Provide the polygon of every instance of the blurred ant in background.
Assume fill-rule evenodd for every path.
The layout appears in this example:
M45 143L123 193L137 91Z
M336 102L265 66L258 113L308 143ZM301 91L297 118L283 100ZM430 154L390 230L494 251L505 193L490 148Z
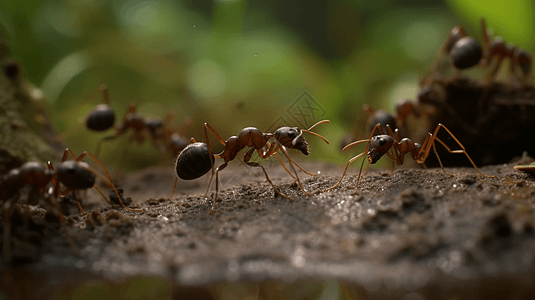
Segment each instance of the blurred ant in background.
M20 198L20 192L24 186L29 186L30 190L28 194L28 204L34 203L36 199L42 205L59 218L61 224L66 220L57 201L52 200L71 193L76 201L82 213L85 213L76 194L76 190L95 188L110 205L111 203L95 185L97 175L115 191L120 203L124 209L132 211L143 211L125 207L110 175L98 160L91 154L87 152L83 152L80 156L76 158L70 149L66 148L61 162L55 169L50 161L47 162L48 168L38 162L27 162L18 168L13 169L3 177L0 183L0 197L4 202L2 207L3 213L3 221L4 233L3 245L4 257L7 262L11 260L10 244L11 228L10 218L13 211L13 202ZM91 157L101 168L106 173L107 179L82 160L86 156ZM67 188L63 191L60 190L60 183ZM67 160L69 154L74 160ZM51 183L53 187L49 187Z
M108 130L113 127L115 130L115 134L104 138L100 140L97 146L96 157L100 154L101 143L104 141L114 140L122 136L130 130L133 132L129 142L135 141L137 144L142 145L147 137L147 133L149 138L154 146L161 152L163 158L166 152L174 157L183 149L187 146L188 142L180 133L184 131L192 122L191 118L187 118L180 128L172 128L170 124L175 114L169 112L163 120L153 119L147 119L137 114L135 104L130 104L120 124L115 125L115 113L110 104L109 92L106 85L101 85L100 88L102 92L104 103L97 105L94 110L89 113L86 118L86 127L90 130L99 132Z
M438 53L433 64L428 79L432 81L437 70L439 61L443 54L449 54L451 63L457 71L457 77L460 70L468 69L478 64L482 67L489 67L495 59L494 65L487 74L485 78L485 82L491 82L495 77L504 59L509 57L510 63L510 72L518 79L525 82L531 74L531 55L524 50L518 48L511 44L507 46L501 37L497 37L492 40L489 36L485 21L482 17L481 22L481 29L484 45L484 50L481 46L475 39L468 35L466 31L461 26L457 26L452 29L445 42Z
M270 179L264 167L260 163L249 161L256 150L261 159L267 159L275 154L280 164L292 178L296 179L303 193L309 196L313 195L305 190L301 183L294 166L296 166L308 175L316 176L305 171L294 161L288 155L286 148L300 150L304 155L309 155L309 145L302 135L304 132L312 134L319 137L328 143L327 139L311 130L318 125L324 123L329 123L329 120L321 120L308 129L300 129L297 127L282 127L278 129L273 133L263 133L255 127L246 127L236 136L231 136L225 142L208 123L204 123L205 138L207 143L197 142L192 137L191 142L178 156L176 162L176 172L177 176L173 193L169 198L173 196L176 189L176 185L178 178L186 180L196 179L207 173L211 170L212 172L207 188L206 193L207 195L215 172L216 191L213 201L212 210L214 210L218 195L219 183L219 172L225 168L230 161L234 160L239 152L246 147L251 147L244 155L244 162L249 166L261 168L267 180L277 194L286 199L293 200L293 199L279 191ZM214 135L221 144L225 146L224 150L220 153L215 155L212 153L208 136L208 130ZM279 150L289 162L294 174L291 173L285 166L277 153ZM214 166L215 158L222 158L225 162L216 168Z

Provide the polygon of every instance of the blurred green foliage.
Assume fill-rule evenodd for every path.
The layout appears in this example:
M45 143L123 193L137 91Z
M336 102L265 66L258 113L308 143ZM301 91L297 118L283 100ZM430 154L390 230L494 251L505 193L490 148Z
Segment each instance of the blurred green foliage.
M342 155L338 144L344 134L350 131L364 103L391 111L394 103L401 98L416 98L418 79L426 74L435 55L452 27L461 24L477 39L481 40L478 20L485 15L489 27L507 40L533 53L533 2L528 0L514 2L471 0L430 1L414 0L401 2L390 0L285 1L231 0L201 1L144 0L116 1L107 0L21 1L8 0L0 3L0 23L16 56L22 63L29 79L42 88L52 107L54 124L60 133L66 133L65 144L78 153L85 150L94 152L99 139L112 133L99 134L87 131L82 123L85 115L102 99L95 89L104 82L109 86L112 105L121 119L129 103L136 103L139 113L146 117L162 118L169 112L175 112L177 127L187 116L194 119L186 134L204 141L202 123L209 122L223 138L236 134L247 125L266 130L280 117L297 126L286 110L305 90L325 111L323 118L331 119L331 124L318 126L316 130L332 141L329 146L313 136L307 137L313 149L309 159L330 161L340 163L347 160L349 154ZM106 164L115 164L128 148L127 160L121 168L133 169L160 163L160 154L147 142L141 146L130 144L127 136L104 144L101 157Z

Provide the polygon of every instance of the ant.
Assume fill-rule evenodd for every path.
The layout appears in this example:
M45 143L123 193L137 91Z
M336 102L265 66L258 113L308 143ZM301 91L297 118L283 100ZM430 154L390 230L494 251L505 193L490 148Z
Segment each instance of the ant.
M487 76L487 81L492 80L496 75L504 58L510 58L510 72L519 79L524 80L528 78L531 73L531 63L532 59L530 54L524 50L520 49L513 45L506 45L504 40L500 37L497 37L491 41L490 40L486 27L485 21L482 17L481 22L481 29L483 34L483 38L485 46L484 59L481 64L485 67L489 66L494 58L497 58L493 68L489 72ZM519 78L516 70L517 66L520 70L521 75Z
M87 152L83 152L77 159L70 149L66 147L62 161L55 170L50 160L47 163L48 168L38 162L28 162L17 168L12 170L6 175L0 183L0 195L4 201L3 209L4 229L4 256L8 262L11 256L9 247L10 243L11 228L9 219L13 209L12 202L20 197L20 190L26 185L31 186L32 190L41 193L48 200L47 203L53 207L56 213L60 218L60 222L64 222L64 216L61 212L58 203L50 201L52 194L55 198L66 195L71 192L81 189L93 188L97 190L110 205L111 203L95 185L96 180L96 176L106 179L101 174L95 171L86 163L81 160L86 156L93 158L106 174L109 180L108 184L112 187L124 209L132 211L143 211L125 207L113 182L109 174L98 160L91 154ZM59 186L61 182L66 187L66 191L60 192ZM51 182L54 186L53 191L47 188ZM81 211L84 212L80 202L76 200ZM74 160L67 160L69 153Z
M99 132L107 130L113 127L116 132L113 136L104 137L98 144L97 149L97 157L100 152L101 142L109 140L117 139L131 129L133 132L130 142L134 140L140 145L143 144L146 138L145 131L147 131L150 139L155 147L163 154L166 150L175 156L188 144L188 141L178 133L191 124L191 118L186 119L180 129L174 130L170 128L169 124L174 115L170 113L162 120L144 118L136 113L136 105L130 104L120 124L115 126L115 113L110 104L109 92L107 86L104 84L100 86L102 93L104 103L97 105L94 110L89 113L86 118L86 127L91 130Z
M288 155L286 148L300 150L304 155L309 155L309 145L302 135L304 132L312 134L319 137L329 144L328 140L319 134L311 131L316 126L323 123L329 123L329 120L321 120L308 129L300 129L297 127L281 127L273 133L263 133L255 127L247 127L241 130L238 136L231 136L225 142L208 123L204 123L204 128L206 143L196 142L194 138L191 139L191 143L178 155L175 166L177 176L173 193L169 198L174 195L178 178L186 180L196 179L207 173L211 170L212 172L207 188L206 193L207 195L215 172L216 192L213 201L212 208L212 212L215 208L215 204L217 200L219 187L219 181L218 176L220 171L227 167L228 163L236 158L238 152L247 147L251 147L244 155L244 162L249 166L261 168L267 180L277 194L286 199L293 200L293 199L279 191L270 179L264 167L259 163L249 161L256 150L261 159L267 159L275 154L279 162L290 176L298 181L300 187L304 194L310 196L314 195L305 190L293 166L294 164L300 169L308 175L316 176L305 171L294 161ZM218 154L213 154L210 147L210 143L208 137L208 130L214 135L221 144L225 146L224 150ZM287 169L277 153L280 150L289 162L295 176ZM215 158L222 158L225 162L216 168L214 166Z
M344 151L355 145L362 143L368 143L364 152L350 159L340 180L333 186L322 191L325 192L337 187L342 181L347 171L350 164L362 156L367 154L368 162L365 172L366 173L370 164L374 164L385 154L393 161L400 165L404 164L404 157L407 153L411 154L412 159L418 163L423 164L429 155L432 147L437 158L441 168L447 175L455 176L455 174L451 174L445 171L439 156L436 150L435 142L438 142L444 146L449 153L461 153L465 154L477 172L486 177L494 177L482 173L477 167L461 143L445 125L439 123L432 134L428 133L422 144L416 143L408 138L401 138L399 131L396 127L394 132L388 124L386 126L388 134L384 134L381 124L376 124L371 133L369 138L353 142L345 146L342 150ZM463 149L459 150L451 150L442 140L437 137L438 132L442 127L455 141ZM357 190L361 176L364 159L360 168L357 183L355 189ZM374 134L377 129L382 134L374 136Z
M50 161L47 162L48 169L38 162L27 162L20 167L12 170L5 176L0 184L0 196L5 200L16 199L15 197L25 185L31 186L34 191L36 190L44 195L53 193L54 197L64 196L76 190L92 188L96 189L109 204L112 204L95 185L97 175L104 180L114 191L119 198L122 207L127 210L134 211L142 211L125 207L113 182L112 178L101 163L91 154L85 151L79 157L75 157L72 151L66 147L61 163L55 169ZM99 165L106 175L107 179L102 175L94 170L86 163L81 160L87 156L90 157ZM65 191L61 192L59 187L60 183L66 187ZM54 186L54 190L46 189L51 182ZM80 210L84 212L79 201L77 200ZM67 160L69 154L74 160Z
M395 106L395 115L382 110L374 110L367 104L363 104L363 111L368 113L369 116L366 122L366 132L371 133L376 124L380 124L383 130L386 131L386 126L387 124L394 128L400 128L404 133L407 129L407 123L406 121L411 114L415 115L416 117L420 117L418 106L417 108L417 103L407 99L400 99ZM341 148L344 148L349 141L354 139L355 134L351 132L342 139ZM357 126L354 126L360 128L363 122L361 113L356 122Z
M496 61L493 67L486 76L486 80L489 81L495 77L504 58L509 58L511 62L510 67L511 72L517 77L516 67L520 67L521 79L525 79L531 74L531 55L524 50L520 49L513 45L506 45L503 39L498 37L491 41L488 34L484 17L481 20L481 30L485 49L460 26L454 27L436 57L429 78L435 73L438 67L438 62L441 56L445 53L449 54L452 65L458 70L462 70L467 69L479 64L483 67L488 67L495 57Z

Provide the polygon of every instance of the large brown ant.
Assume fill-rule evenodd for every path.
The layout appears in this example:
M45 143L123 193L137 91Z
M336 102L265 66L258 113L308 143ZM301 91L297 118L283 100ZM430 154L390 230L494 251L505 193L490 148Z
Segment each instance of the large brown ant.
M452 65L458 70L462 70L470 68L478 64L483 67L488 67L492 62L495 57L497 59L493 67L488 73L485 80L490 81L495 77L504 58L510 58L510 69L512 74L518 77L518 73L516 71L516 67L520 68L520 79L525 79L531 74L531 55L525 51L513 45L506 45L503 39L498 37L491 41L486 26L484 18L481 18L481 29L484 45L484 50L481 46L475 39L468 35L464 28L457 26L452 29L446 40L438 53L432 66L429 78L431 80L438 67L438 63L441 56L445 53L449 54Z
M388 134L384 134L381 124L376 124L371 133L369 138L353 142L345 146L342 151L344 151L355 145L363 143L368 143L364 152L350 159L340 180L333 186L322 191L325 192L337 187L342 181L347 171L350 164L362 156L367 154L368 162L365 172L366 173L370 164L374 164L385 154L393 161L400 165L404 164L404 157L407 153L411 154L412 159L418 163L423 164L429 155L432 147L437 158L441 168L448 175L456 176L445 171L439 156L436 150L435 142L438 142L444 146L449 153L461 153L465 154L477 172L486 177L494 177L482 173L477 167L461 143L445 125L439 123L433 133L429 133L422 144L416 143L408 138L401 138L398 128L393 131L388 124L386 126ZM461 150L451 150L437 135L442 127L457 143L461 148ZM360 168L357 183L355 189L358 189L358 185L361 177L364 159ZM372 135L379 129L380 135Z
M329 123L329 120L321 120L308 129L300 129L297 127L282 127L278 129L273 133L263 133L255 127L246 127L236 136L231 136L225 142L208 123L204 123L204 128L206 143L197 142L192 138L190 143L178 156L175 164L177 177L171 198L174 194L178 178L189 180L198 178L212 170L206 193L207 195L215 172L216 191L213 201L212 210L213 212L218 195L219 185L219 180L218 176L220 171L227 167L228 163L236 158L238 152L247 147L251 147L244 155L244 162L249 166L261 168L267 180L277 194L287 199L293 200L293 199L279 191L270 179L264 167L259 163L249 161L256 150L261 159L267 159L275 154L279 162L292 178L296 179L302 191L308 196L314 195L305 190L301 183L293 165L295 165L308 175L316 176L305 171L294 161L288 155L286 148L300 150L304 155L309 155L309 145L302 135L304 132L312 134L321 138L327 143L329 143L327 139L311 130L318 125L324 123ZM221 153L215 155L212 153L208 136L209 130L225 148ZM289 162L295 176L287 169L277 153L280 150ZM214 166L215 158L222 158L225 162L216 168Z
M152 143L162 154L166 151L175 157L188 144L188 140L180 134L185 128L191 124L191 118L185 120L183 125L178 129L171 128L170 123L174 115L170 112L163 120L153 119L147 119L136 113L136 105L130 104L120 124L115 125L115 113L110 104L109 90L105 84L100 86L104 103L97 105L94 110L89 113L86 118L86 127L93 131L105 131L113 127L116 131L114 135L105 137L98 143L96 154L99 155L102 141L114 140L125 134L131 129L132 135L130 141L134 141L140 145L144 143L147 133Z

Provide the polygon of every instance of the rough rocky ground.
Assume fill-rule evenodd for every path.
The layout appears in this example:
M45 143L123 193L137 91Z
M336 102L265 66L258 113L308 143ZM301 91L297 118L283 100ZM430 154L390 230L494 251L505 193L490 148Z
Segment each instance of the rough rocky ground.
M484 178L472 168L446 169L457 176L452 177L437 169L370 170L360 182L359 190L354 196L357 162L341 186L326 193L305 197L295 182L279 167L273 166L267 169L276 186L295 201L276 196L260 171L235 162L221 173L222 186L215 212L211 213L211 197L204 197L207 178L187 182L180 180L176 195L168 200L174 180L172 168L157 167L122 176L118 181L132 200L131 208L142 208L144 212L127 211L119 206L110 207L93 191L88 191L84 203L86 214L80 214L75 207L64 226L60 226L56 218L35 207L17 206L12 216L14 267L3 264L2 296L16 298L32 297L69 298L104 287L104 295L126 295L125 286L143 285L155 278L161 278L149 288L160 290L164 298L231 299L230 294L242 299L332 299L334 294L347 299L530 299L534 289L535 205L534 176L513 169L513 165L530 163L531 159L526 157L516 163L481 168L482 172L496 177ZM322 171L316 178L300 175L307 191L316 191L333 185L342 173L341 167L310 163L302 165L308 171ZM91 289L84 289L89 282L99 282Z

